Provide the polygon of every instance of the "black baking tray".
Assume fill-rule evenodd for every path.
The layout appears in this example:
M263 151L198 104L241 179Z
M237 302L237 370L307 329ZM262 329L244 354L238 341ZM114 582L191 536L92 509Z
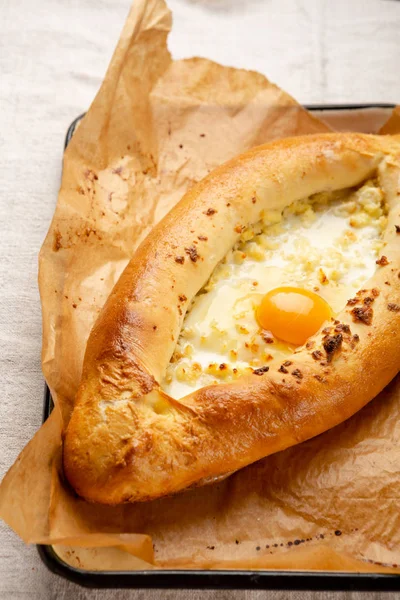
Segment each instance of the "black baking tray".
M243 589L336 591L340 590L359 591L400 591L400 575L393 574L308 571L259 570L255 571L245 570L175 570L111 571L89 571L70 566L57 555L52 546L39 544L38 549L40 557L49 569L60 576L86 587L95 588L144 588L167 589ZM373 103L371 104L333 105L307 105L306 108L314 112L369 109L392 109L395 104L385 103ZM49 415L53 406L50 391L46 384L44 403L44 421ZM84 117L83 113L70 124L66 135L65 144L66 148L79 122Z

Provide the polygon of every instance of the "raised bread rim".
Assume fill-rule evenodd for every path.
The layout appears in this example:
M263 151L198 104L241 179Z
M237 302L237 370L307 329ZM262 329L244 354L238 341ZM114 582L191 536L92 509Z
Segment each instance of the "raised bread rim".
M90 501L112 504L153 499L229 473L268 455L315 436L347 419L377 395L400 370L400 136L380 136L345 133L312 135L286 139L252 149L214 170L210 175L193 187L153 230L137 250L110 295L90 334L84 359L82 379L64 442L63 462L67 478L78 494ZM281 209L295 201L318 192L357 185L376 172L384 190L389 211L387 227L383 235L385 256L374 275L335 319L323 327L290 357L291 365L257 371L234 382L205 387L179 400L168 397L159 386L177 341L187 307L218 264L235 243L244 228L258 221L262 210Z

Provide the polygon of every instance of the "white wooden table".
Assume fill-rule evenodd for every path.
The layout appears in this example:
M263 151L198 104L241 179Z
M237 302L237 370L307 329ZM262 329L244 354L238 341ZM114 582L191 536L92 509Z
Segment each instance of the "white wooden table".
M0 213L1 217L0 254L0 447L0 477L41 424L43 383L40 364L41 319L37 281L37 256L51 219L59 185L64 134L70 122L87 108L100 84L129 7L128 0L0 0ZM169 47L176 58L199 54L229 65L258 69L303 103L400 102L400 2L391 0L169 0L174 13L174 27ZM108 600L127 598L154 600L164 598L214 599L307 598L339 599L362 597L357 594L263 592L87 591L54 576L40 563L35 547L26 547L6 526L0 525L0 598L64 599L103 598ZM368 599L378 598L381 594L369 594ZM395 595L389 594L384 598L394 600Z

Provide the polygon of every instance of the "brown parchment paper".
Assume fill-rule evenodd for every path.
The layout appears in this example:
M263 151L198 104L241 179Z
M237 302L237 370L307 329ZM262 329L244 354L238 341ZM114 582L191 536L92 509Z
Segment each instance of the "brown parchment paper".
M228 68L200 58L172 62L166 43L172 19L163 0L135 0L100 90L70 143L64 157L62 182L55 214L41 252L39 282L43 313L43 370L55 402L55 409L7 473L0 490L0 515L28 543L51 543L66 561L78 567L100 569L187 568L316 569L323 570L400 572L400 447L400 377L393 381L383 393L349 421L314 439L251 465L221 483L149 503L111 507L90 505L75 495L63 478L61 464L62 432L68 420L79 380L86 341L96 316L135 248L157 222L192 185L220 163L252 146L285 136L330 131L329 122L316 119L287 94L256 72ZM382 124L382 114L360 119L360 128L376 129ZM395 111L383 129L386 134L400 132L399 113ZM337 119L335 128L349 128L349 121Z

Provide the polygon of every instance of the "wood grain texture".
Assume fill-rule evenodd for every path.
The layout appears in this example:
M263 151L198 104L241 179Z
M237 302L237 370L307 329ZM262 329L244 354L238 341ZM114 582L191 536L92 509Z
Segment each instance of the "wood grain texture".
M41 423L43 382L40 368L41 320L37 281L37 255L53 214L60 177L63 140L66 128L75 116L87 108L100 84L129 7L131 0L83 0L76 2L36 0L34 8L29 0L1 1L0 5L1 137L0 165L2 176L0 195L1 232L0 291L0 386L3 394L0 409L0 477L4 474ZM258 69L302 102L394 102L400 98L400 80L398 76L400 3L388 0L340 0L332 4L326 0L300 0L284 3L277 0L169 0L174 14L174 28L169 42L175 59L197 54L234 66ZM24 547L18 538L1 523L0 528L0 599L98 599L173 600L224 599L241 600L281 599L328 600L394 600L395 594L247 592L88 591L61 580L47 571L40 561L35 548Z

